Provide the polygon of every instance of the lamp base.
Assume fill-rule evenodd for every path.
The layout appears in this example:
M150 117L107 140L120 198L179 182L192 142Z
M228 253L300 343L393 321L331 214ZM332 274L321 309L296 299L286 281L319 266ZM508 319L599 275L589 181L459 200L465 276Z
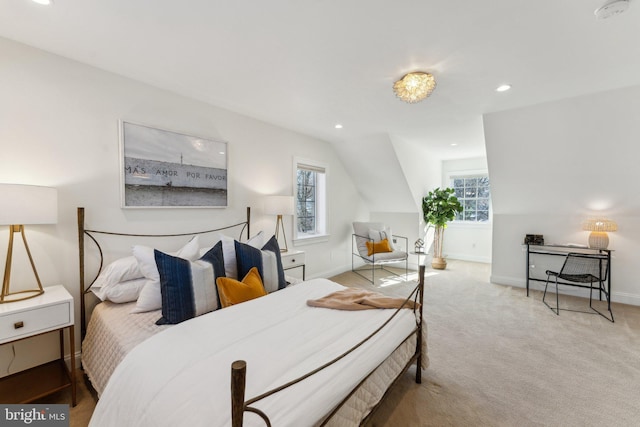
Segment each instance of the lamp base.
M42 286L34 264L24 232L24 225L11 225L9 228L9 243L8 247L3 280L2 289L0 293L0 304L4 303L20 301L36 297L44 293L44 290ZM14 234L16 233L20 233L39 289L26 290L14 292L10 292L10 283Z
M283 223L282 215L277 215L276 227L275 234L276 239L279 243L280 245L280 241L279 236L281 230L284 243L284 247L280 246L280 252L283 253L288 252L288 250L285 231Z
M43 294L45 290L38 289L29 290L21 291L0 296L0 304L4 303L8 303L25 300L37 297Z
M589 247L593 249L607 249L609 242L608 236L606 232L597 232L595 231L590 233L588 241Z

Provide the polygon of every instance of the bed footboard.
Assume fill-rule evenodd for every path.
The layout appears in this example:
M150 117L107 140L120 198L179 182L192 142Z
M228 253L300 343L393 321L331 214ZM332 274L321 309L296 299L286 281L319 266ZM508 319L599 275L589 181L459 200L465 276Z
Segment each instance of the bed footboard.
M260 416L264 421L267 427L272 427L267 414L249 405L263 398L276 393L314 374L338 361L369 339L387 324L395 315L395 314L371 335L337 358L297 379L290 382L249 400L245 400L246 371L247 363L243 360L234 361L231 366L231 405L232 427L243 427L244 412L253 412ZM422 360L424 356L422 353L423 343L423 305L425 266L420 264L419 271L418 286L407 299L408 302L415 294L415 300L420 302L418 313L416 313L416 329L412 333L417 333L415 354L409 361L407 365L402 371L403 373L415 360L416 364L416 375L415 379L416 383L421 383L421 372ZM398 380L399 376L394 382Z

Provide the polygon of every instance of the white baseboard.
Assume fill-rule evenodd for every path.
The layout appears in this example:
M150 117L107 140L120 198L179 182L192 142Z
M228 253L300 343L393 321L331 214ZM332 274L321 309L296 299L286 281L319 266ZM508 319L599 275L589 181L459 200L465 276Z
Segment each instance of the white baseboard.
M640 306L640 295L622 292L618 292L612 291L611 300L613 302L626 304ZM503 276L496 276L492 275L490 278L490 282L495 284L511 286L515 287L526 288L526 279ZM589 290L585 289L567 286L563 286L559 290L561 294L576 296L585 298L589 298ZM545 290L543 282L532 281L534 282L530 282L530 289L541 291Z
M463 254L446 254L445 257L447 259L452 259L466 261L484 263L491 263L491 258L486 256L474 256Z

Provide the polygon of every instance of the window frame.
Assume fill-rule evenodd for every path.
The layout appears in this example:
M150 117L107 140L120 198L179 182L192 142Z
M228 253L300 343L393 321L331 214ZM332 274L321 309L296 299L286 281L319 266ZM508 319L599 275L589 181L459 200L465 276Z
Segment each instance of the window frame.
M328 182L329 170L328 165L311 159L307 159L299 157L294 157L293 162L293 182L294 200L295 206L293 218L293 240L294 246L301 246L315 243L328 241L330 236L329 232L328 215ZM297 213L298 199L298 184L297 177L299 169L306 169L315 171L321 173L320 179L316 179L316 201L316 212L315 216L316 228L316 233L311 234L300 233L298 230L298 217Z

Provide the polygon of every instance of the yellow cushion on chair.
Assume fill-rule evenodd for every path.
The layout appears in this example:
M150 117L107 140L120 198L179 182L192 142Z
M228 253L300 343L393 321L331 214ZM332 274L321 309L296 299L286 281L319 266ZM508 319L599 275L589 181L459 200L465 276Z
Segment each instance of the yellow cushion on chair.
M219 277L216 282L221 305L223 308L263 296L268 295L264 288L263 283L257 268L253 266L241 281L225 277Z
M373 242L367 241L366 244L369 257L370 256L376 253L392 252L389 244L388 239L384 239L378 242Z

